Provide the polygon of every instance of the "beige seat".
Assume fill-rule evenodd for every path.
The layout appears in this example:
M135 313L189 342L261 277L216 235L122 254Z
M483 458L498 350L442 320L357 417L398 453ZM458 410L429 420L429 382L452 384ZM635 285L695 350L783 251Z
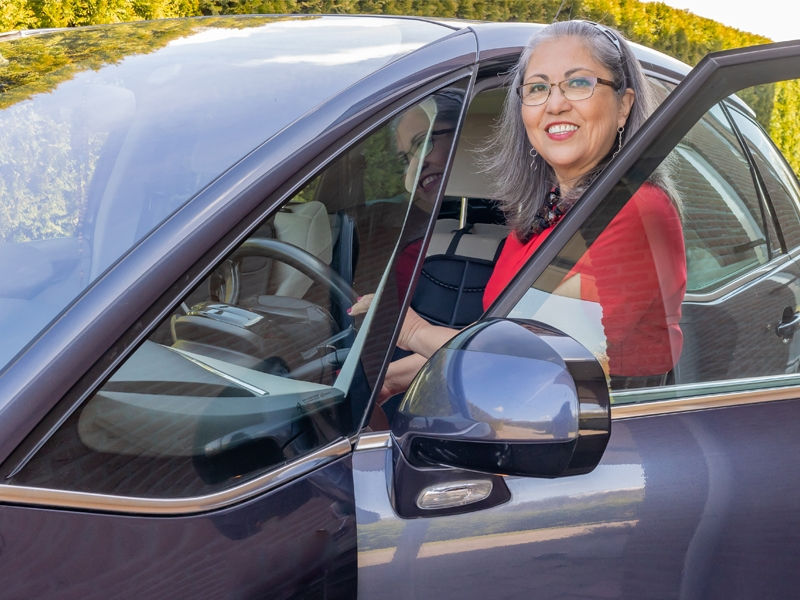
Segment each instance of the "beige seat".
M278 240L300 247L327 264L331 263L333 247L333 242L330 222L325 205L318 201L311 201L299 203L288 203L274 218L275 236ZM312 280L295 269L279 261L275 261L270 277L270 294L299 298L303 297L311 286Z
M462 235L453 253L458 256L465 256L471 258L478 258L493 261L498 247L501 242L506 236L509 229L504 225L484 223L475 223L466 235ZM436 223L427 252L427 256L445 254L453 238L454 234L459 228L459 221L455 219L439 219Z
M485 145L492 131L492 125L495 115L471 111L467 115L463 124L445 193L448 196L474 198L493 199L494 195L490 186L490 180L478 163L479 149Z
M445 194L451 197L485 199L489 200L494 199L489 176L482 172L482 168L479 164L479 149L485 145L492 131L492 125L498 109L492 105L503 100L503 94L492 91L481 95L481 101L474 103L466 117L461 132ZM456 255L493 261L498 247L508 233L508 228L503 225L484 223L475 223L466 235L462 235L454 254ZM437 223L427 252L428 256L445 253L453 238L453 232L459 230L459 221L454 219L440 219Z
M483 311L483 293L499 249L508 232L507 226L490 223L467 223L470 200L493 200L489 176L483 173L478 160L478 149L484 146L489 135L497 101L502 101L502 95L495 98L490 94L473 103L463 125L445 193L448 197L461 198L460 219L445 218L437 220L411 306L430 323L452 327L462 327L478 319Z

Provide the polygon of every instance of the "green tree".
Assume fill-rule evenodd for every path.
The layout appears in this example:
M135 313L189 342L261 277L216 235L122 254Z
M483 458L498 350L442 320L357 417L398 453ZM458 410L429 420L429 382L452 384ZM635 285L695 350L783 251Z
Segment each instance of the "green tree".
M671 8L662 2L641 2L636 0L464 0L3 0L0 6L0 31L44 27L62 27L194 15L318 13L353 13L398 14L484 20L541 22L548 23L556 19L585 18L617 27L631 40L664 52L693 66L709 52L770 42L768 38L740 31L680 9ZM780 140L779 145L799 172L800 162L792 141L798 138L797 102L788 90L797 90L793 83L780 86L764 86L741 94L755 111L760 122ZM14 80L27 77L11 64L5 48L0 47L0 91L7 89ZM65 57L54 49L46 58L59 65Z
M38 20L37 16L33 10L29 7L27 0L4 0L0 6L0 31L7 31L32 28L37 26Z

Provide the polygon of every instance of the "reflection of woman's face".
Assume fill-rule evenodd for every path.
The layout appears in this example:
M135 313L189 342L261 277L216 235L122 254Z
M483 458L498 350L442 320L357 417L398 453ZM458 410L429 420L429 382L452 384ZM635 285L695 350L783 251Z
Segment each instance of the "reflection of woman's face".
M521 116L530 142L535 149L552 168L562 189L569 189L571 183L592 169L608 154L617 138L617 128L625 125L634 97L634 91L628 88L620 99L612 87L598 83L591 97L576 101L568 101L557 86L553 87L547 102L537 106L522 105ZM595 60L582 39L575 37L563 37L540 43L533 52L525 70L523 82L542 81L549 83L557 83L574 76L585 75L613 80L612 73L603 65Z
M398 153L403 156L407 162L406 177L407 188L413 186L422 159L422 165L419 176L416 180L416 190L408 189L415 192L415 199L432 204L439 189L454 133L452 124L439 121L435 122L428 145L428 154L422 158L424 143L429 131L429 118L423 109L416 107L411 109L401 117L397 124L396 133Z

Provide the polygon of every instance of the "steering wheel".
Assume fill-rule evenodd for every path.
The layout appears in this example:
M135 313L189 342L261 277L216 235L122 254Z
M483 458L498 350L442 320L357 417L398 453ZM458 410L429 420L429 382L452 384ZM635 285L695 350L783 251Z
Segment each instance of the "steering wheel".
M212 273L209 280L209 288L210 296L218 298L220 302L227 304L237 304L240 292L239 272L238 262L229 257L218 267Z
M302 299L274 296L271 305L266 304L253 307L239 306L239 263L244 257L257 256L281 262L296 269L330 292L342 312L355 303L357 295L350 285L332 268L305 250L288 243L269 238L252 238L245 241L210 277L212 299L192 306L187 314L174 316L171 322L173 346L276 374L287 374L305 362L295 346L298 340L306 338L310 332L325 332L332 317L326 310L308 310L310 303ZM347 329L341 321L342 333ZM311 318L310 322L302 323L301 320ZM323 369L324 365L320 363L317 370Z
M219 298L227 304L234 304L238 302L239 290L238 261L247 256L260 256L282 262L296 269L316 282L324 285L329 288L338 304L343 307L348 307L355 303L357 295L349 283L328 265L307 251L291 244L270 238L248 238L234 253L231 258L221 265L224 274L226 270L236 271L236 274L224 275L225 283L225 293ZM230 289L227 287L230 279Z

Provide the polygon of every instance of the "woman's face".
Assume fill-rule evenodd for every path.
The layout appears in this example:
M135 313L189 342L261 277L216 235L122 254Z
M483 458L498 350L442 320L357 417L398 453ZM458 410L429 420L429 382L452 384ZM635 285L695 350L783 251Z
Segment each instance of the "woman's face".
M420 107L415 107L402 116L397 124L396 137L398 153L404 156L407 162L406 175L406 186L409 192L415 192L415 200L432 204L440 186L454 132L453 125L439 120L435 121L428 147L428 154L423 157L423 146L430 128L430 121L427 114ZM415 177L420 166L420 160L422 164L418 179ZM416 183L416 190L408 189Z
M617 129L625 124L634 99L634 92L629 87L620 99L611 86L597 84L592 97L572 102L565 98L558 86L554 86L547 101L539 106L522 105L521 114L528 138L533 147L553 169L563 191L569 189L576 180L596 166L617 142ZM575 37L564 37L540 43L533 52L524 74L523 82L542 81L549 83L557 83L574 76L584 75L613 80L612 73L593 58L582 39Z

